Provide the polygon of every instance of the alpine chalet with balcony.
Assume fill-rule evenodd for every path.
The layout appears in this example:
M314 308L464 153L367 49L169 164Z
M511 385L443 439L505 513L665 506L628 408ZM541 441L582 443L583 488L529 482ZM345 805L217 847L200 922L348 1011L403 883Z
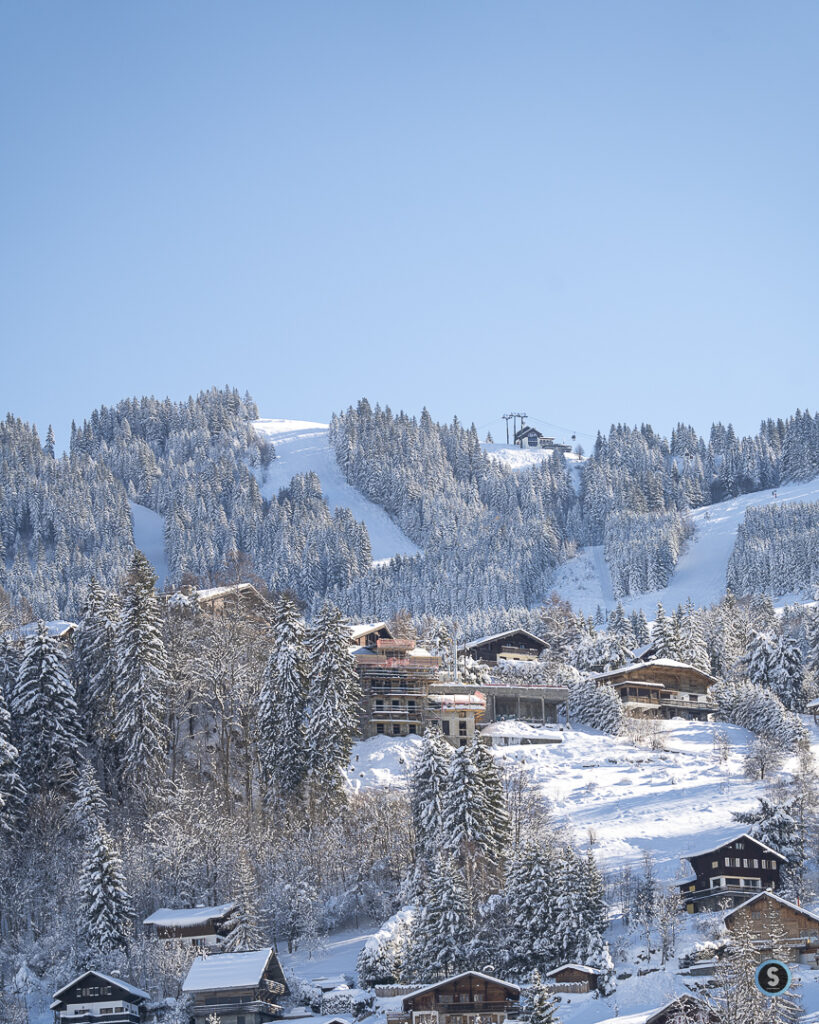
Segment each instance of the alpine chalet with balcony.
M744 903L751 896L765 890L779 889L782 866L788 862L785 856L745 832L709 850L685 855L695 877L679 884L681 896L686 910L690 913L715 910Z

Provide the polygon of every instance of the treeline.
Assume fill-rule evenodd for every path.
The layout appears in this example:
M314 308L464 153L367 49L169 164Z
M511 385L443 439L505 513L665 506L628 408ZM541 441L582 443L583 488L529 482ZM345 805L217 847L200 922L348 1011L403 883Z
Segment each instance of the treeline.
M80 451L56 459L51 429L44 445L35 427L9 415L0 424L0 585L16 607L17 618L24 621L40 616L48 620L78 613L89 578L93 575L110 586L124 573L133 552L131 518L125 490L109 469Z
M812 596L819 585L819 503L794 502L746 509L743 523L738 528L736 541L727 568L727 584L736 594L765 593L775 596L795 592Z

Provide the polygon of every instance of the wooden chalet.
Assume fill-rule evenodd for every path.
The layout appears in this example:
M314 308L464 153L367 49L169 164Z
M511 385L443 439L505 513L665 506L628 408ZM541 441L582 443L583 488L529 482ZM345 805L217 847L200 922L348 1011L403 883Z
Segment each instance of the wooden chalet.
M688 913L716 910L745 903L749 897L763 890L774 890L779 887L779 878L782 865L787 864L787 858L770 847L744 832L710 850L685 855L693 870L695 877L679 885L682 900Z
M353 625L350 630L352 654L361 686L361 697L359 721L361 733L365 738L378 735L401 736L421 734L426 723L431 720L428 698L431 683L437 682L440 659L424 649L417 646L413 640L394 637L385 622Z
M537 661L540 655L548 646L547 642L524 629L515 629L500 633L482 637L461 646L458 650L458 657L464 656L488 665L495 665L499 660L528 661Z
M235 901L212 907L205 906L179 909L159 908L142 922L156 938L166 941L205 947L219 946L227 936L231 928L230 919L237 906Z
M597 990L600 971L587 965L568 963L547 972L545 976L547 982L556 992L579 993L584 993Z
M66 1024L69 1020L74 1024L96 1024L103 1021L107 1024L139 1024L144 1014L144 1006L150 999L150 994L117 977L90 970L78 976L55 993L50 1008L54 1013L55 1024Z
M224 953L198 957L191 966L181 990L192 997L191 1013L194 1024L204 1024L211 1015L216 1015L222 1024L263 1024L282 1014L278 1000L289 993L278 959L271 947L247 952Z
M715 1013L706 1006L702 1001L691 995L683 994L661 1007L623 1016L608 1018L599 1024L679 1024L680 1020L685 1020L687 1024L718 1024L718 1019Z
M716 678L693 666L668 659L652 659L647 661L633 663L608 672L597 674L594 678L599 682L609 683L617 692L626 708L635 713L656 717L669 718L705 719L717 709L710 695L710 687L717 682Z
M77 627L76 623L66 620L49 620L43 622L48 636L70 645ZM28 639L38 633L40 625L40 619L16 627L5 633L3 638L16 645L21 645Z
M745 924L754 936L756 945L765 956L773 954L770 943L770 932L772 920L776 920L784 933L786 944L790 952L788 960L819 967L819 916L769 891L764 891L752 897L725 914L724 921L727 928L732 931Z
M387 1013L387 1024L475 1024L478 1018L485 1024L499 1024L519 1011L520 988L516 985L479 972L468 971L419 989L403 996L401 1013Z
M556 443L554 438L546 436L541 432L532 426L523 424L515 433L514 442L520 448L536 448L567 453L572 451L571 445Z

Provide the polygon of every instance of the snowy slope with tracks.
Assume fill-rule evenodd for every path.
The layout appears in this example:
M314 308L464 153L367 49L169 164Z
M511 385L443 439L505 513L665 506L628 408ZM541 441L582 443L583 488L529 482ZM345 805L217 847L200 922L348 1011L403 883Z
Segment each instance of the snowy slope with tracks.
M669 586L660 591L623 598L624 607L627 611L643 608L651 619L659 601L668 609L683 603L690 597L696 606L705 606L719 601L725 591L726 569L735 543L738 526L743 522L746 508L792 502L819 502L819 479L779 487L774 498L772 491L750 493L693 511L690 515L696 531L679 560ZM553 589L585 613L594 613L598 606L611 611L616 604L602 547L592 547L583 550L574 558L560 567L555 578ZM799 595L779 595L778 604L799 600Z
M320 480L322 491L331 509L345 507L350 509L355 519L364 522L368 529L374 562L388 559L398 554L411 555L419 553L419 549L390 518L384 509L370 501L345 480L328 443L328 424L282 419L261 419L253 423L254 430L270 439L275 448L277 457L260 480L263 497L269 498L288 485L293 476L314 471Z

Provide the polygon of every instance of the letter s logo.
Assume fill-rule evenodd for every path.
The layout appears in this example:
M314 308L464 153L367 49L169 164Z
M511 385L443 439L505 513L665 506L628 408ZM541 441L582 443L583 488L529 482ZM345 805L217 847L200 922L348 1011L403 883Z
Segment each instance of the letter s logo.
M773 964L766 969L767 979L771 990L775 990L779 987L780 981L778 968Z

